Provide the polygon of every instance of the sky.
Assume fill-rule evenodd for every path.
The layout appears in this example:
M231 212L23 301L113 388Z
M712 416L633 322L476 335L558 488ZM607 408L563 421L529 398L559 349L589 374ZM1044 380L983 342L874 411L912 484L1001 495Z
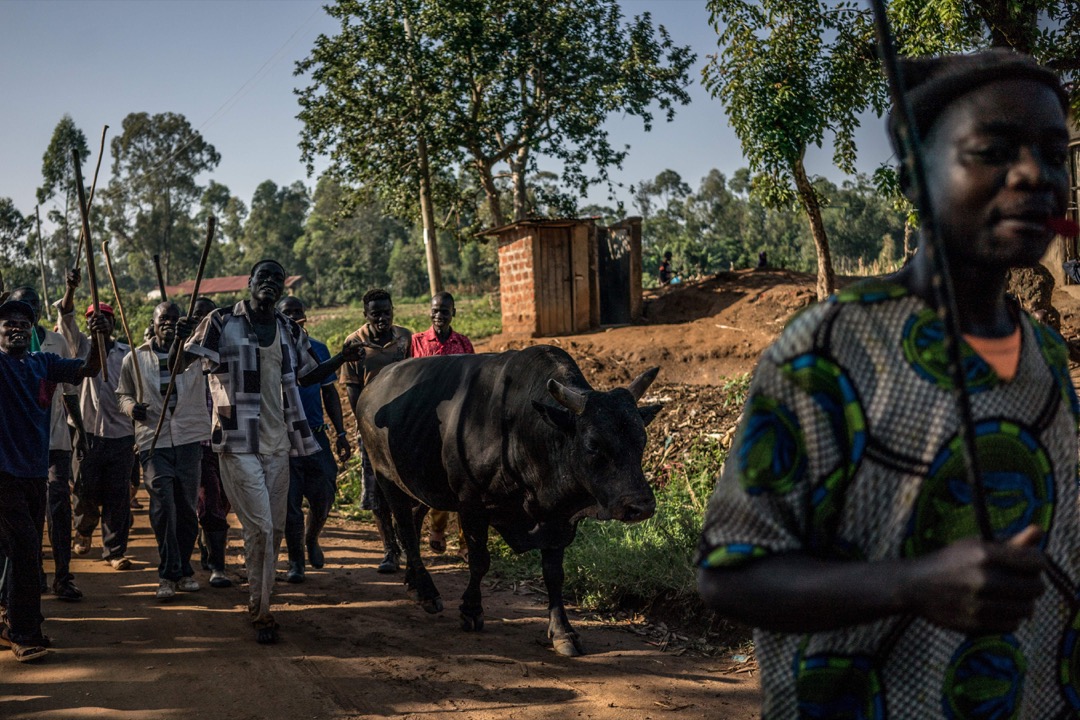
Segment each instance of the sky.
M307 176L297 145L301 129L294 89L306 85L306 79L292 75L296 61L306 57L319 33L334 34L338 26L322 9L325 0L0 0L0 160L0 197L10 197L23 214L33 214L43 155L57 122L67 112L87 137L92 155L83 169L89 184L103 125L110 125L108 139L118 136L123 118L130 112L179 112L220 152L221 164L199 181L217 180L248 205L256 187L267 178L282 186L300 179L313 189L316 178ZM691 104L679 107L673 123L658 117L651 132L644 132L639 117L612 116L606 125L616 146L630 144L630 153L622 168L611 175L626 187L618 193L630 209L629 186L671 168L693 187L714 167L729 175L746 163L719 101L712 99L699 82L706 55L716 51L716 34L709 24L704 0L621 0L626 17L650 11L654 22L666 26L677 45L689 45L699 56L691 72ZM870 116L857 136L860 152L858 169L869 173L890 157L882 120ZM840 181L844 176L831 165L829 148L808 152L808 170ZM107 183L110 160L107 146L99 182ZM606 190L596 190L586 200L606 202Z

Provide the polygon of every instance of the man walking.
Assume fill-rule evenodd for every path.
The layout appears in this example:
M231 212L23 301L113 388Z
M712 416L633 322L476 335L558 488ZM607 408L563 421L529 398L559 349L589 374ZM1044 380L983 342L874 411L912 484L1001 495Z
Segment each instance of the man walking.
M324 567L324 555L318 541L332 506L336 491L337 464L331 451L324 414L329 418L334 429L336 450L341 463L347 462L352 452L343 423L341 403L335 386L336 374L330 374L320 384L301 387L300 394L306 418L320 449L316 454L290 458L290 481L285 536L289 565L286 580L291 583L302 583L305 578L305 550L312 567L318 569ZM278 302L278 310L306 331L306 311L303 303L295 297L287 297ZM308 335L308 340L317 359L322 363L331 358L326 345ZM304 523L303 502L306 497L309 508L306 532Z
M90 342L90 353L85 362L48 353L29 351L36 314L25 302L8 300L0 306L0 387L4 396L3 410L0 414L0 467L0 551L8 560L11 572L7 582L5 616L0 623L0 645L9 646L19 662L33 661L46 654L48 642L42 633L40 570L41 539L44 525L52 402L55 387L61 383L76 384L100 371L96 340ZM107 330L107 322L100 316L89 321L94 334Z
M253 265L249 278L250 297L231 307L213 310L204 318L184 348L180 369L200 357L209 376L213 408L211 441L219 456L222 482L242 526L250 592L248 608L259 644L278 641L278 626L269 608L277 553L284 533L289 481L289 456L307 456L320 450L303 413L298 384L315 384L333 372L344 362L358 357L357 349L347 344L342 352L320 365L314 356L307 338L298 325L274 309L283 292L286 275L280 262L265 259ZM181 340L191 332L191 324L184 317L177 326Z
M123 359L130 351L128 345L112 340L114 321L112 308L101 302L98 315L105 317L108 382L100 377L94 377L80 387L80 411L87 434L85 455L79 459L75 496L76 553L89 551L92 532L100 516L102 531L102 558L117 570L128 570L132 565L126 554L131 523L130 494L129 488L134 452L134 431L131 419L120 410L116 394ZM74 293L80 282L79 270L71 270L67 275L65 293L57 305L61 315L60 332L77 358L87 358L91 342L78 328L74 316ZM85 313L88 318L93 315L94 309L91 305Z
M200 478L201 442L210 437L210 419L206 411L207 384L201 369L193 365L175 376L173 391L164 403L172 375L167 363L181 309L174 303L162 302L153 312L153 334L150 340L137 348L124 359L117 391L120 409L134 421L144 484L149 495L149 514L159 553L157 600L173 599L177 591L192 592L200 589L190 562L198 533L197 504ZM160 435L154 445L154 434L163 413Z

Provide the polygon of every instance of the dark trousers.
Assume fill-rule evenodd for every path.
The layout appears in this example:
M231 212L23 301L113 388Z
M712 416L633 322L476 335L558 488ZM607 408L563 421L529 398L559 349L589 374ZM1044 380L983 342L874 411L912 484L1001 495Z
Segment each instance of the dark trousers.
M72 478L72 451L49 450L49 471L47 487L48 519L48 533L55 568L54 577L54 585L73 579L70 569L72 530L72 511L70 482Z
M102 557L106 560L122 556L126 553L131 524L130 489L131 466L134 461L134 435L120 438L106 438L90 435L91 447L79 462L75 493L75 530L82 535L91 535L100 516L102 528Z
M232 509L223 487L221 479L218 454L213 451L210 446L201 446L201 473L198 493L197 514L200 527L207 532L226 532L229 528L227 516Z
M309 536L316 536L324 525L332 507L336 492L337 465L325 430L314 430L313 435L320 447L320 451L312 455L290 458L290 481L285 532L286 540L300 538L304 535L304 518L302 505L304 498L308 500L309 507L308 528Z
M194 574L190 561L198 533L198 522L196 510L199 486L201 448L198 442L171 447L157 447L152 454L148 451L140 452L140 460L143 470L143 482L149 496L149 519L156 538L160 560L158 570L159 578L176 581Z
M40 565L41 538L44 527L46 496L46 478L18 478L0 473L0 552L7 558L7 570L3 579L3 592L11 638L18 643L28 643L40 637L43 618L41 614Z

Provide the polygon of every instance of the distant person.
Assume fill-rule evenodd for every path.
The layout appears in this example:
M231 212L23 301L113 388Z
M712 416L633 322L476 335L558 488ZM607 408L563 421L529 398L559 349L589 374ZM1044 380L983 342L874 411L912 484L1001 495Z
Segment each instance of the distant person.
M52 398L57 386L65 383L74 385L100 371L97 334L107 332L110 323L101 315L88 321L92 336L85 361L60 357L55 353L30 351L37 313L26 302L8 300L0 305L0 389L3 399L0 423L0 551L7 560L8 571L4 578L2 617L0 621L0 644L10 648L17 662L31 662L47 654L49 642L42 632L40 565L41 545L46 513Z
M319 452L310 455L290 458L290 480L285 531L285 538L289 566L285 581L292 583L304 582L306 559L316 569L321 569L326 561L318 540L332 508L337 488L337 463L331 448L325 418L329 418L334 430L335 446L339 460L344 464L353 453L343 422L341 402L335 385L337 374L329 374L320 383L300 387L300 393L306 418L313 435L320 448ZM330 360L328 346L307 334L305 305L296 297L285 297L278 303L277 310L304 329L316 358L321 362ZM303 508L305 498L309 504L306 531Z
M153 311L153 336L124 359L117 394L121 410L133 419L144 483L149 496L149 517L159 553L157 600L171 600L178 592L193 592L201 589L190 562L198 534L197 505L200 477L201 442L210 438L210 420L205 408L207 382L199 367L190 366L183 372L177 372L166 407L165 400L172 376L168 360L182 311L174 302L161 302ZM160 420L161 431L154 445L154 436ZM139 375L134 371L137 362Z
M671 266L672 254L670 251L666 251L660 264L658 270L658 276L661 286L666 286L670 284L673 278L673 271Z
M411 341L411 357L426 357L440 355L473 354L474 350L469 338L452 330L451 323L456 314L455 302L451 293L443 291L433 296L430 309L431 326L428 330L413 335ZM432 509L430 513L430 525L429 546L436 552L442 553L446 551L445 534L452 512ZM467 555L467 547L459 525L459 551L463 557Z
M366 323L345 340L360 345L360 360L345 365L344 378L351 408L355 418L357 402L364 387L374 379L382 368L411 356L411 332L407 329L393 324L394 309L390 294L383 289L371 289L364 295L363 301ZM393 573L400 569L400 549L390 508L378 487L370 461L361 441L358 437L362 461L363 482L362 509L373 511L376 527L384 546L384 558L376 568L379 573Z
M181 370L196 359L202 359L204 372L208 372L213 406L211 441L219 456L221 477L232 506L243 526L245 555L249 584L248 610L259 644L278 642L278 624L270 611L270 597L275 578L274 569L286 522L290 456L305 456L320 451L304 415L298 385L316 384L347 361L358 358L357 348L346 345L343 352L320 364L313 354L307 337L298 325L274 309L284 290L286 272L279 262L268 258L253 265L248 281L250 296L231 307L213 310L204 318L185 345L185 352L177 359ZM190 333L192 324L185 316L177 325L177 334L182 340Z
M130 485L134 451L134 429L131 419L120 410L116 393L123 360L132 348L113 339L114 319L112 307L100 302L99 313L107 322L106 343L108 381L98 375L80 386L80 410L87 437L87 451L78 461L74 495L76 502L74 510L76 538L74 552L81 555L89 552L92 534L100 518L102 535L102 558L117 570L129 570L132 562L126 555L132 521ZM60 315L60 331L76 356L85 359L90 350L90 339L78 329L74 316L74 293L81 281L79 270L73 269L67 274L65 293L57 305ZM91 304L85 314L88 319L93 315L94 308Z
M756 269L760 270L764 270L768 269L769 265L768 266L767 251L761 251L758 255L758 261Z

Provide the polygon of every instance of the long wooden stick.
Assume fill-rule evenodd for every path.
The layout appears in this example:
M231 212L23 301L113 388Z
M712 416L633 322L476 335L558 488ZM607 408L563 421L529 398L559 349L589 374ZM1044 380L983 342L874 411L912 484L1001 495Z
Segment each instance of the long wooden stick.
M37 234L39 254L39 262L42 286L42 305L47 318L51 323L51 317L50 306L47 287L46 271L44 258L43 241L41 229L39 206L35 205L35 213L37 225Z
M137 346L131 333L126 318L121 297L115 277L108 248L107 240L102 242L102 252L110 282L113 291L118 313L131 350L133 365L137 386L136 394L138 403L142 403L143 387L140 367L136 350Z
M154 253L153 257L159 289L160 298L160 302L167 302L168 300L160 262L160 256Z
M208 222L207 235L190 298L187 318L191 319L194 313L200 287L213 238L217 219L211 215ZM176 361L171 368L170 381L163 399L162 408L150 449L151 454L154 450L162 429L165 416L168 410L168 402L174 389L177 370L181 364L183 348L179 347ZM179 335L173 341L174 347L179 345Z
M86 203L86 212L89 213L94 198L99 171L104 152L106 133L110 126L104 124L102 132L99 150L99 155L97 159L89 197ZM86 230L84 230L78 246L75 264L75 269L80 268L81 253Z
M93 310L92 314L95 319L100 315L98 291L91 238L88 207L86 201L85 190L80 165L78 150L73 147L72 152L74 163L77 190L80 207L83 230L83 236L85 240L87 265L88 282L91 293ZM104 333L100 333L98 337L98 349L100 354L102 378L104 382L108 383L107 352L106 345L107 339Z

